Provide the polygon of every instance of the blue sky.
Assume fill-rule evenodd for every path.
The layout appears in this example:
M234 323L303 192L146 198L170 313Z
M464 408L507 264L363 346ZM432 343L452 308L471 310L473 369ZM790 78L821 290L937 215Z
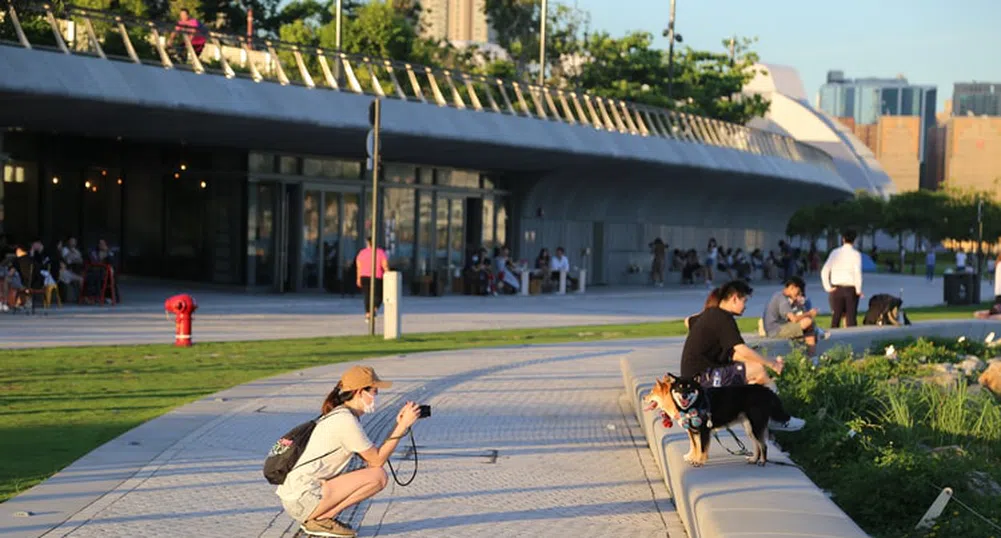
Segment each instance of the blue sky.
M684 44L703 49L722 48L721 40L732 34L760 38L755 48L764 62L795 67L799 72L812 103L829 69L842 69L849 78L872 76L890 78L902 73L913 83L937 85L940 109L945 99L951 98L953 82L976 81L1001 82L1001 0L676 0L676 31L684 37ZM591 13L591 28L621 35L632 30L646 30L657 36L656 46L667 47L661 31L667 26L670 0L560 0L564 4L577 6Z

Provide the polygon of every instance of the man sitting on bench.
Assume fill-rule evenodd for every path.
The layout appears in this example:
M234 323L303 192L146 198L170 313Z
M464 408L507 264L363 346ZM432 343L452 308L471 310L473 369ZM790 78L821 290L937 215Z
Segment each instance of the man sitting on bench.
M765 332L768 337L797 340L801 338L807 347L807 352L810 357L814 356L816 351L816 335L814 318L817 314L816 309L798 313L794 311L794 305L800 295L805 294L805 283L803 279L797 276L790 276L783 283L783 289L775 293L769 301L762 317Z

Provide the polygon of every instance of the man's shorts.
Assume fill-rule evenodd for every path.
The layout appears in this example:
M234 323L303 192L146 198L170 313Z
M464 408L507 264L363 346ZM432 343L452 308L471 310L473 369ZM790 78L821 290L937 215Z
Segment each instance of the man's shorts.
M783 339L792 339L801 338L804 336L804 332L802 328L798 323L789 322L780 326L778 330L769 335L769 337Z
M282 500L283 509L295 520L302 523L310 516L320 502L322 493L319 487L314 489L305 491L298 499L290 501Z
M738 386L747 384L745 364L738 362L734 362L726 365L709 369L699 375L697 381L704 387Z

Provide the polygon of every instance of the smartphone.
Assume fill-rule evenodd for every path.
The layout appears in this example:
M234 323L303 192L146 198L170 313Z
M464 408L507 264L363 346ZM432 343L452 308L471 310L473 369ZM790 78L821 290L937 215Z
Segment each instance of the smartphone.
M431 405L419 405L419 413L418 418L427 418L431 416Z

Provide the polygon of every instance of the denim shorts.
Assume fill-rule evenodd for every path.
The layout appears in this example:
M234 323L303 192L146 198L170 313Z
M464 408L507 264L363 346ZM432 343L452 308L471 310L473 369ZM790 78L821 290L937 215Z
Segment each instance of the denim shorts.
M298 499L290 501L283 500L282 505L286 512L295 520L302 523L309 517L316 508L321 499L321 488L314 489L305 491Z

